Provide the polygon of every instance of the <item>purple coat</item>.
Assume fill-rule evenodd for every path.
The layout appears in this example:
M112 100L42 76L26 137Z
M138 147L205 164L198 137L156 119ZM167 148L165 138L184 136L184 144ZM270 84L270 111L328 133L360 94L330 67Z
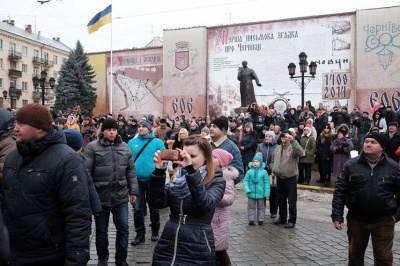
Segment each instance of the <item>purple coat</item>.
M231 214L229 206L233 204L234 198L234 190L235 192L234 184L234 180L240 175L237 169L231 166L226 166L228 167L223 168L223 176L226 181L226 186L224 195L222 199L218 205L215 209L215 212L211 223L213 230L215 242L215 250L218 251L227 250L229 246L230 233L231 229Z
M338 177L343 169L344 165L351 157L349 152L355 148L351 139L346 137L341 138L343 139L336 138L331 145L330 148L333 154L333 176ZM344 145L345 147L342 146Z

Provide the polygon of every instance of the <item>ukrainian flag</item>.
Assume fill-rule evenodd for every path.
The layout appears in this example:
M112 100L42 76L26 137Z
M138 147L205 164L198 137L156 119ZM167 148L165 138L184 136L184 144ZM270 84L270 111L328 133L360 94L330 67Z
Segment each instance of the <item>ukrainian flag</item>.
M111 23L112 19L112 5L110 4L109 6L102 11L95 15L90 21L87 26L88 26L88 30L89 34L90 34L96 31L101 27L109 23Z

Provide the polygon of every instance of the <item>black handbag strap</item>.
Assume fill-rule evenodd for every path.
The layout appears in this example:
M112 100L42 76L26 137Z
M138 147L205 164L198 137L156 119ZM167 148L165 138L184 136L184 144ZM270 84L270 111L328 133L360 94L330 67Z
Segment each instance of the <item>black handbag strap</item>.
M136 161L139 157L143 151L147 146L154 138L150 138L147 142L141 149L137 155L134 160L134 164Z

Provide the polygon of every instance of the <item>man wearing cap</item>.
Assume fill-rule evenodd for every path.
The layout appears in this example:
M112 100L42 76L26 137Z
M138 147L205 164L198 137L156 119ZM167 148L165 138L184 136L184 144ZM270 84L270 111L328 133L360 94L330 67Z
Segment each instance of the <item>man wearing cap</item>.
M145 237L146 231L144 214L150 190L150 178L151 174L155 169L155 165L153 161L154 155L156 151L164 149L164 145L163 141L155 137L151 122L148 120L141 120L139 123L138 132L138 136L132 139L128 143L129 147L132 151L136 169L136 173L138 181L139 189L138 199L134 205L134 223L136 234L135 238L130 244L135 245L145 242ZM159 210L149 206L150 212L151 230L152 232L151 241L157 241L160 227L160 217Z
M393 265L393 255L392 251L395 223L400 220L400 172L397 162L390 159L384 151L386 146L386 139L381 133L373 132L366 135L363 146L363 150L359 156L351 159L346 163L342 172L339 177L333 196L332 207L332 219L334 226L338 231L344 229L344 206L348 207L347 220L347 231L349 246L349 265L364 265L364 261L365 251L368 245L370 235L371 235L374 259L374 265Z
M16 149L10 152L6 158L3 171L3 185L1 189L2 203L2 209L6 224L9 230L11 253L11 265L86 265L89 259L89 239L91 231L91 211L87 186L87 173L82 158L67 146L64 133L57 127L52 126L53 120L49 111L46 107L36 104L27 104L18 111L15 117Z
M388 123L388 131L383 135L386 139L387 144L385 148L386 153L389 157L397 162L399 161L399 157L395 154L400 145L400 133L397 132L398 126L396 121L391 121L393 122Z
M96 246L99 264L98 265L106 265L109 258L108 241L108 232L110 213L113 213L113 221L116 227L117 232L116 237L116 248L115 261L116 265L128 265L126 261L129 236L128 207L128 198L131 203L135 203L138 190L132 153L128 146L121 138L118 134L118 123L112 118L107 118L102 122L101 131L97 139L87 144L84 151L85 162L86 168L90 171L98 193L103 209L99 216L95 216L96 230Z
M242 157L237 145L227 137L228 123L228 117L222 116L211 121L210 126L210 136L212 141L211 144L213 150L217 148L223 149L232 154L234 158L230 165L236 168L239 172L239 176L234 180L236 184L240 182L244 177L244 170L243 166Z
M128 140L132 139L136 135L138 127L136 118L131 117L129 119L128 117L126 131L128 136Z

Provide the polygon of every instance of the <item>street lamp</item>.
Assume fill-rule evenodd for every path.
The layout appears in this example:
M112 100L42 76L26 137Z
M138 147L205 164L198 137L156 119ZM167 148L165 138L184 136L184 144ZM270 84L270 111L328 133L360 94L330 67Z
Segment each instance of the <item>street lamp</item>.
M22 90L21 89L17 89L13 83L11 83L8 91L6 90L5 90L2 92L4 99L7 99L8 95L10 99L10 105L12 109L16 108L16 104L15 99L17 99L18 100L22 94Z
M42 91L41 94L42 101L42 105L45 105L45 88L46 90L45 84L47 76L47 72L44 70L42 71L41 72L41 77L40 79L36 76L32 78L34 87L35 89L36 90L38 86L40 86ZM52 76L49 80L50 86L52 88L54 88L55 84L55 80Z
M294 76L295 74L296 65L294 63L290 63L288 66L289 76L290 74L290 79L294 80L297 85L301 88L301 105L303 109L304 107L304 91L306 86L310 83L311 79L315 79L317 64L313 61L308 65L307 59L307 55L303 52L302 51L299 55L299 64L300 68L301 76ZM309 66L310 77L305 75L307 71L307 66ZM307 83L305 83L304 78L310 78ZM301 83L297 82L297 78L301 78Z

